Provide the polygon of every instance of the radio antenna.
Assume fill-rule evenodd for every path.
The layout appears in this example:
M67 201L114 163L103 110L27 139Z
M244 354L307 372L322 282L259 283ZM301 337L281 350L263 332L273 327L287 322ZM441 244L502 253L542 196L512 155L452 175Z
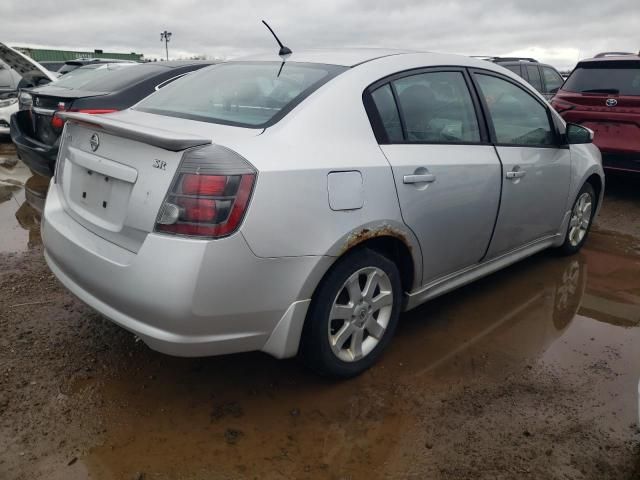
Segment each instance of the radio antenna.
M283 61L289 56L292 54L292 50L289 48L283 45L282 43L271 27L268 25L266 21L262 20L262 22L267 28L271 33L277 42L280 48L278 55L283 59Z

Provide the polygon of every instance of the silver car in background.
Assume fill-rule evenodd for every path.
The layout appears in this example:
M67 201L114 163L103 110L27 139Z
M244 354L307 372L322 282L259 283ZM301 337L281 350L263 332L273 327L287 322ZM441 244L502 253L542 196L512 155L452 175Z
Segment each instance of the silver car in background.
M583 127L565 124L538 93L516 75L495 64L459 56L384 50L297 51L285 62L274 55L215 65L172 83L127 111L97 117L68 112L55 174L46 202L43 231L46 259L52 271L69 290L100 313L137 335L153 349L173 355L201 356L260 350L282 359L299 354L318 373L338 377L354 376L374 364L393 336L401 312L547 248L571 255L582 247L603 195L604 179L599 150L591 143L593 133Z

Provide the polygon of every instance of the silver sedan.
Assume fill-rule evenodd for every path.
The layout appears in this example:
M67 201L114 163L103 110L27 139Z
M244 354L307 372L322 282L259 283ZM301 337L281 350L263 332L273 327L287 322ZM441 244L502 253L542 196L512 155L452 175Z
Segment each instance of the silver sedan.
M261 350L281 359L299 354L316 372L337 377L355 376L375 363L392 338L402 312L549 247L570 255L582 248L603 195L604 179L600 155L587 128L565 124L541 96L518 76L495 64L460 56L381 50L298 51L285 61L275 56L256 57L212 66L173 82L129 110L103 116L58 112L66 122L55 174L46 202L43 231L46 259L52 271L69 290L101 314L134 333L155 350L184 357Z

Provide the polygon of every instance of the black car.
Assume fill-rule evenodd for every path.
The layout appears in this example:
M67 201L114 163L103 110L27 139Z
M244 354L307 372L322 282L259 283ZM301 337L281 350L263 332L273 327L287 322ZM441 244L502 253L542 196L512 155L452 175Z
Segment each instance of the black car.
M63 75L84 66L89 65L95 64L118 63L138 63L131 60L114 59L106 58L77 58L79 59L69 60L64 62L58 67L57 72Z
M512 71L527 81L548 100L552 98L562 85L564 80L560 73L553 67L547 64L541 63L532 58L522 57L478 57L500 65Z
M53 175L59 144L64 122L56 113L62 111L71 111L98 114L108 113L129 108L156 90L190 72L213 64L212 62L194 61L173 61L139 64L93 64L84 66L45 86L21 91L20 98L20 110L11 116L10 132L19 156L33 172L45 176Z

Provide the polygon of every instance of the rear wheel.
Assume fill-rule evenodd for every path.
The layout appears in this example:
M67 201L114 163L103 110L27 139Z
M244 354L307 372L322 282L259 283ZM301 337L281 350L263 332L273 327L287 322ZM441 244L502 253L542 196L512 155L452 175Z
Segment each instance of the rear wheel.
M322 375L345 378L357 375L370 367L377 360L395 332L400 312L402 290L398 268L391 260L369 249L362 249L347 255L332 269L318 287L306 319L301 348L301 353L307 365Z
M596 198L594 189L590 183L585 183L578 194L572 210L571 215L564 242L560 248L560 252L566 255L570 255L579 251L584 244L590 230L593 218L595 212Z

